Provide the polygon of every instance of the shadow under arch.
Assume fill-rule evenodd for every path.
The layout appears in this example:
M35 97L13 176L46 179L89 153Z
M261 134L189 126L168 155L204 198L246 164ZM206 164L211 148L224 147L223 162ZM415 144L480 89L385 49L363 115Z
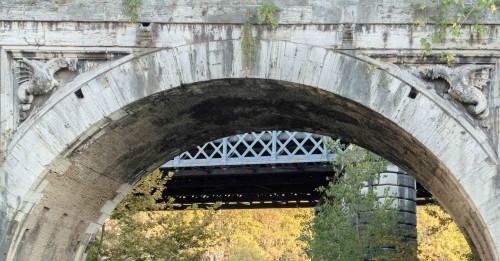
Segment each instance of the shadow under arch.
M66 145L63 150L50 164L48 172L39 179L39 185L46 181L42 196L29 213L13 226L8 260L70 260L81 257L90 237L132 186L142 177L165 162L189 148L218 138L240 133L273 129L286 129L328 135L335 134L376 153L404 169L432 192L449 211L460 226L464 227L471 236L484 260L494 259L497 255L491 235L476 205L450 168L429 147L422 144L421 139L405 130L431 129L429 139L441 137L436 126L426 125L426 114L398 121L389 119L381 113L394 115L409 108L419 111L411 103L433 105L419 94L415 97L408 97L411 88L391 75L382 72L367 76L365 81L354 80L366 72L368 64L344 57L343 63L345 74L338 73L337 85L348 86L334 91L288 80L263 79L258 77L218 79L196 81L163 91L150 91L155 85L150 78L143 81L124 79L118 77L143 66L149 71L163 69L145 59L124 69L118 67L91 80L103 93L96 92L87 86L80 87L85 95L85 105L79 104L88 112L101 108L110 96L104 92L110 91L119 104L120 109L102 118L86 119L93 128L77 141ZM127 103L127 94L118 92L114 86L122 87L126 85L142 86L143 98ZM380 84L381 76L392 78L392 83ZM79 124L77 119L66 119L71 124ZM30 124L38 120L35 114ZM23 137L15 141L21 143Z

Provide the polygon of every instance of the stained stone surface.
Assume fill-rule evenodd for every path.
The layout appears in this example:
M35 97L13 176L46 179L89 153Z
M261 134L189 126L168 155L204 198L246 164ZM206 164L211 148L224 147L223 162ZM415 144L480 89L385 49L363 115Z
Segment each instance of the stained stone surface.
M500 260L500 177L498 171L499 102L498 21L489 17L490 32L484 39L467 32L457 40L448 42L451 49L460 49L460 63L478 62L492 65L490 85L484 90L488 103L490 129L486 130L459 104L451 102L437 92L433 83L422 80L395 63L433 64L439 61L416 58L421 50L419 39L432 31L432 25L417 29L412 23L418 16L408 2L394 1L275 1L283 10L279 16L280 25L275 31L260 25L253 28L257 43L254 63L246 68L240 45L242 15L247 7L256 8L260 1L202 1L143 1L138 21L151 24L130 23L120 1L23 1L0 2L0 153L0 260L81 260L85 255L86 244L109 214L136 182L152 170L186 149L226 136L253 131L280 129L303 131L327 135L337 134L386 158L400 167L431 191L472 238L483 260ZM20 124L16 115L15 84L12 73L13 63L19 58L46 59L61 56L83 60L96 57L108 61L86 72L81 72L71 81L59 87ZM112 60L107 54L116 54Z

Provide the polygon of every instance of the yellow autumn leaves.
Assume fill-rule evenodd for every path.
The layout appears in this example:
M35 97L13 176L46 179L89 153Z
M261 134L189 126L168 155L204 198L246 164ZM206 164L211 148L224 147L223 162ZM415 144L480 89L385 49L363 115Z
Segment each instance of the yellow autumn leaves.
M471 260L472 252L470 247L464 236L448 214L439 206L435 205L419 206L417 212L418 253L418 260L440 261L442 260L451 261Z

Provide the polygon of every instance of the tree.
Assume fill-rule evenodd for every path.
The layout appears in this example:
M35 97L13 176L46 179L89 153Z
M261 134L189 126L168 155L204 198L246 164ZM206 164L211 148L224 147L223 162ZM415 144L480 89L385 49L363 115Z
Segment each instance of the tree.
M418 258L421 260L433 260L437 261L446 260L454 261L465 260L479 260L473 253L466 239L456 224L452 220L450 215L445 212L441 206L437 205L428 205L424 206L418 207L417 212L418 224L417 222L418 240Z
M86 260L211 260L215 257L219 260L250 260L297 261L307 260L307 256L303 253L304 242L297 240L303 224L309 222L313 215L311 209L269 209L247 210L200 210L196 209L181 211L158 211L169 207L172 202L161 203L161 192L165 187L165 178L159 171L155 171L134 188L123 200L111 215L111 219L106 222L105 228L89 246ZM142 211L147 209L152 211Z
M216 212L214 208L202 211L195 208L185 211L163 211L170 208L172 201L161 203L161 193L165 187L165 178L157 169L130 192L114 211L98 239L91 243L86 260L199 260L208 249L216 245L221 237L215 227L214 223ZM151 211L142 211L146 209Z
M316 214L311 224L307 226L302 236L303 240L309 244L305 251L312 260L415 260L414 248L414 241L402 242L402 236L406 232L400 222L400 217L396 208L390 207L394 200L389 196L387 189L383 196L387 200L379 201L379 196L368 187L368 192L362 192L363 187L367 186L367 181L376 179L380 173L385 170L386 162L373 154L356 146L344 153L345 146L337 141L328 142L330 150L336 152L336 159L332 164L334 168L334 175L326 188L319 189L324 194L321 205L315 208Z
M215 247L215 252L224 253L226 260L268 260L279 261L283 260L292 261L299 261L308 260L303 250L305 243L298 240L303 224L309 222L313 215L311 209L295 208L290 209L256 209L234 210L220 210L217 216L218 221L216 223L220 230L222 237L219 245Z

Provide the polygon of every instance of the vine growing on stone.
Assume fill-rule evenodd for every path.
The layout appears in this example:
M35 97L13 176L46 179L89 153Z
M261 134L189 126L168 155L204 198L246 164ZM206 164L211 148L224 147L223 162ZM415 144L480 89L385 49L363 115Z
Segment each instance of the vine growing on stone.
M134 22L133 23L137 22L138 17L139 13L139 9L142 3L142 0L125 0L125 6L126 10L130 16L130 22Z
M242 38L241 47L243 54L244 61L247 67L251 67L254 62L254 56L256 41L252 34L253 26L255 23L255 16L250 9L247 11L242 31ZM267 2L259 6L257 10L257 16L259 24L266 24L270 25L273 30L278 26L277 14L282 10L273 3Z
M246 14L246 16L242 30L242 37L241 48L243 53L243 57L246 64L252 64L254 59L255 40L252 34L253 23L254 21L254 16L250 10L248 10Z
M258 16L259 24L268 24L270 25L273 30L277 27L278 23L276 15L282 10L273 3L267 2L261 5L258 9Z
M420 38L420 44L423 46L422 57L433 55L433 44L444 43L449 34L454 38L461 36L464 24L471 24L471 29L473 33L477 33L480 37L484 37L488 31L488 26L479 22L488 12L493 13L497 13L497 7L500 3L500 0L473 0L469 1L465 0L430 0L429 4L420 3L415 6L417 12L427 12L434 15L429 16L429 21L435 25L435 31L426 37ZM442 52L439 56L442 61L446 61L450 65L455 58L454 53ZM420 27L426 26L426 23L418 19L415 24Z

